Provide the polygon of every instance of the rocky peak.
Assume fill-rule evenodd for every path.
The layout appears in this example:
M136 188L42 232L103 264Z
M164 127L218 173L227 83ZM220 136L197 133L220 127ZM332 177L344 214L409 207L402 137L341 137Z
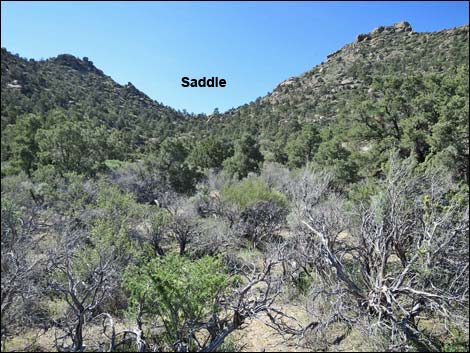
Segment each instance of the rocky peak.
M404 21L402 21L397 23L392 26L395 30L397 32L408 32L412 31L412 27L411 26L408 22Z
M397 33L412 32L412 29L411 24L405 21L401 21L390 26L379 26L373 29L370 33L366 34L359 34L356 38L356 42L361 42L366 40L370 40L372 38L382 34L388 34Z
M80 72L93 72L98 74L103 75L103 72L95 67L92 62L86 57L80 59L72 55L68 54L62 54L51 60L58 64L70 67Z
M377 35L381 33L393 33L410 32L412 31L412 27L409 23L405 21L401 21L390 26L380 26L373 29L370 33L370 35Z
M404 21L387 26L380 26L367 33L358 36L355 42L346 44L341 48L327 56L325 61L299 76L285 80L266 96L261 99L261 103L266 104L265 113L276 107L284 106L296 110L299 116L304 116L305 121L324 123L335 119L337 113L351 97L365 95L376 97L377 93L371 87L371 80L375 76L392 73L409 74L420 74L427 72L443 71L447 68L463 64L468 61L468 25L434 32L414 32L410 24ZM283 114L283 118L289 119L290 113L284 113L279 110L279 114Z

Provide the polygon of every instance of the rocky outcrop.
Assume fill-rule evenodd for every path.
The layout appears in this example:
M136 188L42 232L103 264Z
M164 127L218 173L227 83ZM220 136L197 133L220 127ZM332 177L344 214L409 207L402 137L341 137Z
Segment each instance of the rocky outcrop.
M58 64L70 67L71 68L80 72L94 72L101 75L104 75L102 71L98 69L94 66L92 61L91 61L86 57L80 59L72 55L68 54L62 54L51 60Z
M411 26L408 22L404 21L400 22L399 22L393 25L395 32L408 32L412 31L412 27Z
M129 96L131 95L137 97L142 97L142 98L146 97L144 93L139 90L130 82L128 82L127 85L123 86L125 94Z
M455 67L464 59L468 61L468 54L463 54L468 48L468 25L436 32L415 32L408 22L403 21L391 25L376 27L369 32L358 35L353 43L349 43L327 56L326 60L298 77L288 79L280 84L270 93L261 99L261 103L267 105L263 108L267 116L273 111L281 116L280 121L289 120L289 116L302 116L305 121L315 121L323 124L335 119L345 102L356 96L378 97L378 93L371 87L371 79L384 73L399 72L403 74L421 74L425 72L434 72L437 66L443 70L449 67ZM296 114L289 113L295 110ZM316 115L324 117L319 119ZM289 112L284 107L289 107ZM283 107L284 111L278 108Z
M366 34L359 34L356 38L356 42L358 43L363 41L368 40L370 39L370 35Z
M385 30L385 27L384 26L380 26L375 28L370 32L370 34L375 36L376 35L380 34L381 33Z
M380 26L373 29L370 33L366 34L359 34L356 38L355 42L358 43L365 41L383 34L402 33L408 32L412 32L412 28L410 24L406 21L402 21L389 26Z
M296 82L296 78L294 77L290 77L290 78L282 82L278 85L279 87L284 86L286 86L294 84Z
M372 36L376 36L381 34L400 33L406 32L410 32L412 31L412 27L409 23L405 21L401 21L390 26L380 26L375 28L371 31L369 35Z

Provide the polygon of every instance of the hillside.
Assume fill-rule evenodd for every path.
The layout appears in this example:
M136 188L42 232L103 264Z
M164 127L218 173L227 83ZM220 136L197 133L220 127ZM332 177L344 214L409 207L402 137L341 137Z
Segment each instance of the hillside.
M27 60L12 54L2 47L1 54L1 88L2 100L1 105L2 127L15 122L18 116L25 113L47 113L55 109L60 109L82 115L88 115L98 124L104 124L109 128L115 128L131 132L133 136L133 143L139 145L150 138L155 137L162 139L170 134L178 132L183 122L191 117L155 101L140 91L131 83L120 85L100 70L87 58L80 59L68 54L63 54L56 57L41 61ZM149 131L153 131L153 135L148 135Z
M58 351L62 352L117 351L159 352L294 351L467 351L469 347L469 134L469 26L429 33L415 33L407 22L402 22L362 34L306 73L281 82L269 95L222 114L190 115L155 102L131 84L121 86L86 59L64 54L43 61L28 60L1 50L1 351Z
M221 140L218 146L227 150L217 159L230 157L234 142L247 133L255 136L264 160L278 162L298 167L312 158L322 139L335 140L342 146L329 146L342 156L343 167L356 171L345 178L351 180L376 174L385 157L376 155L387 151L393 145L399 147L403 156L416 153L421 162L431 153L436 154L449 147L449 141L421 141L415 136L410 136L415 117L423 113L415 101L422 100L437 89L447 96L436 103L435 111L444 107L442 100L454 100L456 93L442 87L445 81L460 79L464 81L455 84L468 86L469 26L428 33L415 33L409 23L401 22L390 26L377 27L367 34L359 34L355 41L327 56L326 61L301 75L284 80L267 96L222 114L196 116L178 112L151 99L131 84L121 86L108 77L87 58L80 59L66 54L43 61L26 60L11 54L4 48L1 53L2 67L1 89L2 95L2 141L7 141L6 126L15 122L18 117L26 113L48 114L58 109L78 117L88 116L95 126L105 126L108 132L114 131L125 144L120 153L112 153L112 159L136 158L151 151L158 151L162 142L169 137L181 137L188 150L194 150L202 138ZM465 135L468 124L464 115L458 116L452 136L444 139L463 141L455 152L460 175L466 174L467 139ZM436 112L430 121L418 124L428 133L446 123L438 119ZM313 126L324 135L315 142L298 141ZM390 124L394 126L393 140L375 150L375 139L386 141ZM2 142L2 161L9 160L11 153L11 143ZM347 156L362 151L368 152L354 157L354 164L344 160ZM299 144L310 145L310 151L299 148ZM400 113L400 107L411 106ZM332 151L324 151L323 155L331 155ZM466 111L462 101L459 109ZM220 164L222 159L211 164Z
M235 119L242 115L243 122L252 125L256 123L262 126L269 123L264 120L270 119L282 125L292 120L303 122L313 122L322 124L335 119L348 100L374 95L371 85L375 76L382 75L399 75L403 77L414 75L425 75L429 73L444 73L456 67L468 65L469 57L468 49L469 35L469 25L436 32L414 32L410 24L405 21L389 26L379 26L367 34L359 34L354 42L346 45L335 52L328 55L325 61L299 76L289 78L281 83L268 95L228 113L223 119L234 116L235 126L240 122Z
M2 101L2 115L9 123L14 122L15 114L39 111L45 112L58 107L77 111L83 114L96 113L102 114L105 122L119 125L121 120L131 120L140 114L153 114L150 118L157 118L176 120L182 119L183 116L151 99L130 83L123 86L118 84L94 66L93 62L86 58L80 59L68 54L63 54L43 61L27 60L10 53L2 47L1 84L2 95L6 98ZM23 111L14 111L12 106L16 99ZM112 122L113 117L116 121Z
M376 166L384 160L376 155L388 150L393 145L400 148L404 156L413 153L410 143L414 145L415 153L422 162L431 153L437 153L448 147L441 144L433 148L430 139L434 129L436 138L440 126L449 124L437 118L443 113L438 111L458 97L462 100L450 109L461 109L453 119L453 140L459 140L463 143L456 153L468 157L468 109L464 106L468 100L469 35L468 25L457 28L427 33L414 32L408 22L401 22L394 25L374 28L370 33L358 35L355 41L327 56L326 61L297 77L292 77L282 82L268 95L224 114L214 123L221 133L225 133L232 138L246 131L255 132L266 160L288 163L290 153L295 153L288 145L300 136L304 127L313 126L323 131L323 138L337 141L346 154L364 153L354 159L366 159L367 171L358 166L359 173L364 176L377 172ZM374 152L375 141L378 137L383 143L392 134L395 141L390 141L372 156L365 156ZM421 130L427 135L428 142L417 141L414 130ZM429 121L413 121L419 115L429 115L429 110L435 110ZM468 175L465 171L468 164L464 156L460 161L460 173ZM458 92L449 87L452 80L461 80L456 85L465 89ZM428 107L421 106L428 100ZM302 154L310 154L304 149ZM302 164L294 161L295 166ZM438 101L432 102L432 97Z
M327 56L326 61L297 77L292 77L282 82L268 95L221 115L220 120L226 120L232 116L233 125L239 125L238 117L242 116L242 122L256 127L271 124L262 119L270 119L282 125L291 120L320 123L333 120L349 99L374 94L370 87L374 76L395 74L406 75L423 75L427 73L442 73L467 63L469 59L468 49L469 25L435 32L414 32L410 24L404 21L390 26L380 26L365 34L358 35L355 42L348 44ZM136 117L153 120L178 121L189 119L187 115L179 113L149 98L130 83L124 86L119 85L94 66L88 58L80 59L67 54L41 61L23 59L2 48L1 56L2 60L2 123L12 122L19 113L49 110L58 107L75 110L86 114L91 112L102 114L101 119L112 125L121 126L134 123ZM22 107L21 111L14 111L13 104Z

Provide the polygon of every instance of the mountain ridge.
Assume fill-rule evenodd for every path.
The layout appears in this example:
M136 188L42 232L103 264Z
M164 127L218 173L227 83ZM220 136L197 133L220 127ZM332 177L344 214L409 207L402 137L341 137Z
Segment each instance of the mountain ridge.
M2 136L6 126L15 124L17 118L27 113L46 114L55 109L61 109L71 114L92 117L96 126L104 125L109 131L118 130L125 135L129 154L134 156L151 151L158 151L166 138L184 138L190 150L198 141L212 137L236 141L245 133L252 134L259 145L265 160L286 163L288 159L287 145L312 124L322 130L331 125L342 125L342 131L352 131L357 116L363 114L362 110L371 108L376 121L383 119L384 113L380 111L391 89L400 96L399 86L423 78L433 83L433 75L440 76L439 80L456 75L458 70L468 71L469 56L468 51L469 25L433 32L414 32L410 24L403 21L389 26L379 26L364 34L359 34L354 42L347 44L327 56L325 61L298 76L282 81L265 96L220 114L188 114L159 103L140 91L131 83L120 85L98 68L86 57L81 59L66 53L43 61L27 60L11 54L3 47L1 52ZM367 148L368 142L365 138L363 143L355 142L348 153L355 153L357 149ZM394 121L398 137L404 128ZM2 151L9 155L8 143L2 145ZM417 92L412 92L410 96L399 98L406 100L413 99ZM387 88L387 81L398 81ZM349 145L343 140L343 147ZM366 102L370 107L362 107ZM392 109L401 109L399 105Z
M380 26L375 28L366 34L359 34L354 42L346 44L336 51L328 55L325 61L297 76L288 78L280 83L270 92L265 96L261 98L261 102L274 103L280 103L281 99L278 99L287 88L297 85L301 85L307 80L306 86L314 86L316 82L311 83L311 77L325 79L325 67L331 66L331 64L337 64L341 62L352 63L358 58L356 54L359 49L369 46L373 46L375 42L381 40L383 41L391 37L406 36L413 36L425 38L429 36L452 35L461 35L466 36L468 40L469 25L465 25L433 32L414 32L411 26L408 22L402 21L390 26ZM341 75L337 85L340 90L345 88L354 89L354 78L348 77ZM442 51L446 48L440 48ZM360 36L368 36L363 38Z
M326 55L325 61L298 75L290 77L282 81L269 92L261 99L267 99L282 88L292 84L302 79L318 67L326 63L336 60L344 50L348 50L355 47L362 42L373 41L388 35L392 35L400 33L405 33L409 35L449 34L454 35L464 33L469 33L469 24L430 32L415 32L407 21L402 21L388 26L377 26L368 33L358 34L355 41L346 44L336 51ZM2 48L2 58L7 55L15 56L20 59L31 63L51 62L71 68L82 73L88 73L92 72L106 78L112 78L104 73L101 69L97 68L88 57L80 58L71 54L65 53L43 60L38 60L19 57L19 55L8 52L7 48ZM121 85L116 82L116 84L130 89L135 92L145 96L149 100L158 103L158 100L150 98L147 94L139 90L130 82L126 85ZM247 104L253 103L255 100L227 110L233 111Z

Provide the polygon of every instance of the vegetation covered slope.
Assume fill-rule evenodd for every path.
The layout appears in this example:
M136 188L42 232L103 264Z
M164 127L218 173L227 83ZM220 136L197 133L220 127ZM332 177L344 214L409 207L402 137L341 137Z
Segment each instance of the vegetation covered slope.
M414 151L422 161L431 153L436 154L460 141L463 145L453 152L460 156L460 173L465 174L465 162L468 158L468 139L466 133L468 126L468 98L469 26L465 26L431 33L415 33L407 22L403 22L390 26L377 28L367 34L358 35L356 41L329 55L326 61L298 77L293 77L281 83L267 96L222 115L218 126L230 136L250 129L258 132L260 144L266 159L284 163L291 159L298 165L296 152L310 157L310 152L296 146L296 141L305 144L305 127L313 125L319 129L329 126L318 143L325 142L322 159L331 152L355 154L362 149L374 153L375 144L370 144L376 135L383 141L391 134L395 134L393 144L401 148L404 155L412 153L411 144L416 144ZM430 140L432 134L442 142L418 141L419 137L410 135L426 134ZM443 131L449 123L455 130L450 142ZM450 109L456 113L453 117L441 109ZM380 145L381 150L388 149ZM366 165L371 161L368 157Z
M130 84L121 86L105 75L86 58L82 60L69 55L63 55L44 61L27 61L2 50L2 145L2 162L16 156L6 126L17 122L17 117L29 112L42 116L42 122L32 123L36 128L46 124L46 116L57 109L80 118L87 116L95 127L104 126L108 132L115 132L118 140L125 142L120 151L111 153L108 157L123 160L158 151L166 137L182 137L187 156L194 149L192 161L194 169L220 166L222 161L233 154L233 144L245 134L253 135L262 154L256 162L262 159L298 167L314 158L318 149L318 161L331 165L331 158L347 166L350 172L343 176L350 181L376 174L383 159L379 155L393 145L401 150L402 155L415 154L422 163L427 157L451 158L462 177L466 174L468 155L467 132L468 72L468 26L431 33L415 33L407 22L401 22L392 26L375 28L371 33L359 35L354 43L349 44L329 56L326 61L298 77L288 79L280 84L268 95L253 102L223 114L214 114L208 118L180 113L153 101ZM212 158L196 158L208 149L223 148L228 151ZM449 124L456 128L449 132ZM240 170L241 175L246 175L246 170ZM200 141L209 138L213 142ZM47 126L58 123L50 121Z
M51 59L38 61L24 59L1 48L1 89L2 97L1 110L2 134L8 126L17 123L22 124L21 118L29 112L44 119L37 126L53 127L58 122L46 121L46 117L53 111L58 111L69 116L77 116L79 120L86 116L94 127L103 127L108 132L119 132L119 136L124 140L129 149L125 152L130 154L139 151L145 143L161 143L166 137L180 133L185 120L189 120L192 116L178 112L151 99L130 83L123 86L117 83L94 66L88 58L80 59L68 54L63 54ZM11 150L10 142L2 142L2 161L9 158ZM8 136L3 135L2 140L8 140Z
M302 76L284 81L264 98L225 113L196 116L177 112L150 99L130 84L121 87L87 60L65 55L43 61L25 60L2 49L1 104L2 123L1 236L1 351L232 351L240 348L250 323L257 318L279 336L272 340L298 350L447 351L468 350L468 278L469 87L468 26L432 33L416 33L404 22L363 34Z
M1 87L4 98L2 102L2 123L14 123L18 115L24 113L45 113L58 107L85 115L95 116L98 121L105 123L112 127L134 129L144 122L157 121L169 123L183 120L186 116L149 98L130 83L122 87L94 66L92 61L87 58L80 59L68 54L63 54L51 59L38 61L24 59L10 53L2 47L2 64Z
M435 32L426 33L414 32L408 23L404 22L391 26L379 27L366 34L358 35L356 41L346 45L337 51L327 56L326 61L297 77L292 77L280 83L272 92L253 103L247 104L228 113L227 117L243 115L247 119L246 123L250 124L249 118L259 118L251 120L252 127L265 128L265 123L281 124L283 128L291 121L324 123L335 119L350 99L359 96L363 98L368 96L374 76L394 75L407 76L443 73L468 63L468 26Z

